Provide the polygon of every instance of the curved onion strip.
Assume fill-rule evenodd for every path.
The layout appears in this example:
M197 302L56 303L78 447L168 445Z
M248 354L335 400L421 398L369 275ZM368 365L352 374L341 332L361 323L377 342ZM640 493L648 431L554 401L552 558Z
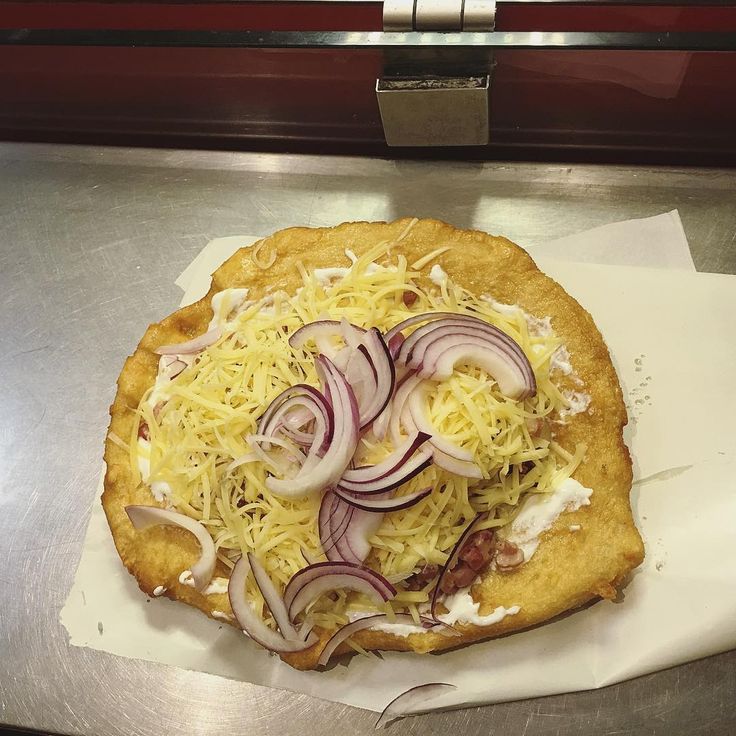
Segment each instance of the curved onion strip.
M432 487L427 488L404 496L394 498L377 500L375 499L367 499L360 496L352 495L338 487L334 490L335 494L348 504L362 510L370 512L387 512L401 510L409 507L419 502L432 492Z
M398 613L392 618L385 614L372 615L357 619L337 630L327 642L319 657L318 664L322 666L326 665L335 650L346 640L360 631L374 626L378 624L389 623L416 624L412 615ZM428 619L422 617L422 628L426 630L437 628L436 624Z
M426 683L412 688L399 695L387 705L376 722L375 730L387 725L400 718L426 711L416 708L421 704L457 689L456 685L448 683Z
M411 458L393 472L381 478L371 482L358 483L341 480L338 485L344 490L361 496L382 493L392 490L414 478L432 463L433 449L428 447L421 449Z
M258 422L258 433L269 436L273 435L292 419L298 426L291 427L294 432L311 418L315 419L315 427L309 443L318 454L323 453L332 439L334 428L334 413L327 397L308 384L297 384L286 389L271 402ZM306 444L307 434L297 434Z
M460 447L438 435L426 412L427 404L427 392L430 386L426 381L415 385L406 399L406 406L411 416L412 424L421 431L431 435L430 443L443 453L461 461L472 462L474 457L471 452Z
M447 561L440 571L432 596L430 611L433 619L437 620L436 608L441 592L441 585L446 574L453 569L457 561L459 554L468 538L479 523L485 520L488 516L488 512L481 512L471 521L462 533L455 545Z
M365 358L373 372L373 382L375 389L369 397L367 403L361 407L361 429L372 423L388 404L394 391L396 376L394 362L380 332L377 328L371 328L362 337L361 343L357 349Z
M177 526L194 534L201 546L201 554L199 559L191 568L192 577L195 585L195 589L201 592L210 582L213 576L216 562L216 551L213 539L205 527L197 521L179 512L152 506L138 505L129 505L124 508L134 527L139 531L155 525L170 525Z
M161 355L181 355L198 353L216 342L221 336L222 330L219 326L201 335L183 343L161 346L154 350L155 353Z
M384 338L386 342L390 352L392 359L395 359L405 339L403 335L399 331L389 338L388 337L388 333Z
M288 498L298 497L319 491L336 483L344 472L355 452L359 439L359 416L354 393L350 385L329 359L321 355L316 358L315 363L318 373L325 386L325 393L329 390L333 408L334 422L333 438L322 457L302 470L292 479L280 479L271 476L266 479L266 487L276 495Z
M300 639L298 632L290 622L287 611L282 598L266 571L254 554L249 552L247 558L256 583L282 634L288 639L296 640Z
M513 399L521 399L536 393L536 382L533 372L527 374L519 369L511 360L506 352L489 343L477 341L471 336L464 336L460 334L452 334L438 339L425 353L425 362L417 371L417 375L434 380L441 380L451 377L456 364L472 364L480 367L495 379L501 393Z
M396 446L400 445L402 441L401 427L403 423L402 420L407 399L411 394L423 380L419 376L411 375L403 381L402 385L397 390L391 405L391 415L389 421L389 433L392 443ZM411 428L405 425L405 428L410 435L420 430L413 423ZM425 433L431 435L434 429L430 424L430 431Z
M239 625L251 638L262 646L272 651L279 652L298 652L311 648L319 639L311 633L305 641L287 639L280 633L270 628L251 606L245 595L246 582L250 567L246 557L242 556L235 565L231 573L228 586L228 594L232 610Z
M339 320L325 319L319 319L304 325L296 330L289 338L289 345L293 348L297 349L302 347L310 340L314 340L321 352L322 350L318 342L328 341L332 338L341 337L340 324Z
M450 318L462 316L456 313L448 312L435 312L431 313L425 313L413 316L399 323L385 333L384 338L387 343L394 342L395 344L398 340L397 336L401 334L403 330L416 324L433 321L444 318ZM399 348L402 346L399 343Z
M416 369L421 376L438 380L450 376L455 362L468 362L479 365L495 378L502 392L512 398L523 398L536 393L536 382L533 370L523 350L510 336L484 320L467 315L456 315L451 318L445 318L420 327L404 341L396 358L397 364Z
M295 331L289 338L289 343L292 348L301 348L312 338L320 351L331 358L337 353L337 349L330 342L331 338L345 338L345 329L341 321L329 319L322 319L304 325ZM352 330L358 333L364 332L363 328L347 323Z
M328 560L337 562L344 561L352 562L359 564L362 560L355 556L342 541L352 520L353 508L343 502L332 493L328 491L323 498L319 516L320 532L320 538L324 552Z
M472 462L461 460L443 452L436 447L434 447L432 458L435 465L449 472L462 477L478 479L482 479L483 475L479 466Z
M345 562L323 562L303 568L293 576L287 585L284 594L284 602L292 620L320 595L326 592L341 588L346 588L364 593L379 606L396 595L396 589L382 576L374 571L356 564Z
M368 556L372 548L370 540L377 532L384 518L384 514L363 510L345 503L342 499L338 498L338 502L349 507L351 514L349 523L343 535L339 538L337 546L339 553L345 561L362 564ZM384 498L390 494L384 494L376 498Z
M341 482L366 483L381 479L392 473L403 465L432 435L420 432L405 441L383 460L375 465L346 470L342 477Z

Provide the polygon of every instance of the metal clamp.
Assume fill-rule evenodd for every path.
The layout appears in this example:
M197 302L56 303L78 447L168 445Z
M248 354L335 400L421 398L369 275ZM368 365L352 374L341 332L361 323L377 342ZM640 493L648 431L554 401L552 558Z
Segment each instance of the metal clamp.
M486 145L489 138L489 93L490 76L475 77L395 78L377 79L376 92L386 140L388 146L453 146Z
M376 93L386 141L389 146L453 146L486 145L489 138L489 92L492 57L481 57L472 50L460 63L448 61L441 48L428 47L411 51L398 49L385 54L384 76L376 81ZM425 31L455 32L462 31L494 31L496 6L495 0L384 0L383 19L385 30L398 32Z

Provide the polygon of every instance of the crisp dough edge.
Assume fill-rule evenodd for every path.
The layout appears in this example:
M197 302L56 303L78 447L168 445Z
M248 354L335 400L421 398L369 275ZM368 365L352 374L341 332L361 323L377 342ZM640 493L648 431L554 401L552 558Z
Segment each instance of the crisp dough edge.
M540 271L525 251L507 239L477 231L461 230L434 219L417 220L403 239L391 246L391 255L404 254L409 263L443 245L451 248L435 259L452 280L478 295L486 294L503 303L517 304L536 317L550 316L553 328L569 350L573 367L591 398L588 411L572 416L557 432L558 441L569 448L582 441L588 445L587 457L572 477L593 490L590 505L561 515L543 538L533 558L512 575L489 571L472 590L483 616L498 606L520 605L521 611L490 626L461 625L459 638L429 632L401 637L378 631L362 631L352 639L366 650L439 651L535 626L598 597L613 599L631 571L643 560L644 548L632 516L629 498L632 474L629 454L622 437L627 418L621 390L606 344L589 314L558 284ZM249 298L257 299L273 288L293 293L301 282L293 263L300 259L308 270L346 264L346 247L360 255L379 242L396 241L413 221L405 218L389 223L349 222L332 228L289 228L267 237L260 248L264 257L275 251L276 261L265 271L252 264L250 247L239 250L213 274L211 289L203 299L179 310L148 328L134 353L126 360L118 381L109 430L127 442L133 430L136 406L157 375L158 357L153 351L158 346L187 340L205 331L212 316L211 295L226 288L249 287ZM130 504L156 504L147 486L136 486L129 462L129 453L107 437L105 448L106 470L102 503L121 560L149 597L157 586L165 586L165 596L195 607L212 617L215 611L231 614L227 594L204 595L178 582L178 575L197 560L200 548L192 535L174 527L156 527L136 533L123 509ZM320 642L307 651L282 657L296 669L313 669L330 632L321 632ZM562 375L558 385L571 390L578 388ZM227 576L227 569L219 562L215 575ZM426 290L432 283L424 276L417 283ZM571 524L580 524L580 532L569 532ZM351 651L344 643L338 652Z

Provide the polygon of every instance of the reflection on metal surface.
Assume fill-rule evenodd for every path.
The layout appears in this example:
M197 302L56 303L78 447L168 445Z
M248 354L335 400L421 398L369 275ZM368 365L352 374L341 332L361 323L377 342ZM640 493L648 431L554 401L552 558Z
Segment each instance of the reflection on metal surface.
M0 346L0 448L0 558L6 563L0 573L0 722L50 732L119 736L188 733L217 736L223 733L360 734L372 732L375 714L290 693L69 646L57 617L74 577L90 505L94 504L109 406L120 367L150 323L173 311L181 295L172 281L212 236L241 233L266 234L291 225L329 226L345 220L380 220L413 215L438 217L459 226L501 233L520 243L538 243L612 221L652 215L678 207L699 269L735 273L736 172L722 170L454 162L427 162L345 157L0 144ZM392 725L390 736L425 733L485 736L490 733L586 736L616 729L627 734L651 733L653 722L668 736L734 732L735 651L600 690L419 717ZM145 605L174 605L162 600ZM489 677L498 675L489 661Z
M489 131L489 76L479 77L395 78L377 80L376 91L386 141L389 146L453 146L484 145L488 143Z
M303 48L318 49L339 48L352 49L401 47L407 49L415 49L429 46L460 50L473 48L538 49L676 50L693 51L736 51L736 34L727 32L543 32L470 33L412 32L405 33L383 32L303 32L116 30L60 30L0 29L0 45L33 46L83 46L241 48Z

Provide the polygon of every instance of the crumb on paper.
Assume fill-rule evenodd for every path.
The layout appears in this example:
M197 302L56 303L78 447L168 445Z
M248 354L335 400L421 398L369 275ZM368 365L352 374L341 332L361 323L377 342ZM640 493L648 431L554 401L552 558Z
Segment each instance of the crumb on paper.
M660 560L655 564L655 568L657 571L661 571L662 570L664 566L664 562Z
M104 630L102 621L98 621L97 628L100 635L102 635Z

